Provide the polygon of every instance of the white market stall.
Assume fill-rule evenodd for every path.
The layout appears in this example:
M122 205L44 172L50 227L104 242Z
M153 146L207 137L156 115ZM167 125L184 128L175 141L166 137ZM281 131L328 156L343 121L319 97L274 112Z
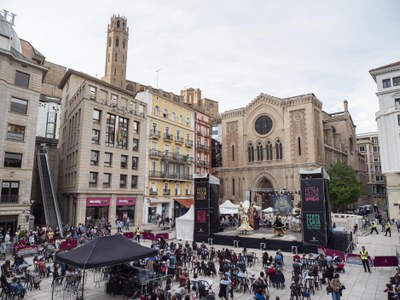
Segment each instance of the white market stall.
M193 241L194 233L194 206L192 205L187 212L183 216L176 218L175 223L176 221L176 239L179 240L184 240Z

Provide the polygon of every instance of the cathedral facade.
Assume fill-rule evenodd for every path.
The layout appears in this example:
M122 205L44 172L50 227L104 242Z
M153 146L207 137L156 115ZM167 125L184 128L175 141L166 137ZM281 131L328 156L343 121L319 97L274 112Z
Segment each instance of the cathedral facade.
M322 111L322 102L313 94L308 94L282 99L262 93L245 107L232 110L222 113L222 166L218 173L221 180L221 199L231 199L237 202L242 200L249 199L254 203L264 208L269 207L278 195L288 195L290 200L296 200L300 188L299 175L300 168L310 169L322 167L329 169L330 164L339 160L346 160L355 170L359 170L358 157L355 140L355 126L348 111L346 99L344 103L344 111L331 114Z

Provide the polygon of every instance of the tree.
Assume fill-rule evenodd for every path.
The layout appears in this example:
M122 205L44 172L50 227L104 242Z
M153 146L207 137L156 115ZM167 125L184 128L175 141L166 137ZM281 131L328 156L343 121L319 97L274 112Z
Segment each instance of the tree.
M356 203L358 199L363 193L362 183L357 179L357 172L344 161L339 161L330 165L330 169L328 173L330 177L329 189L330 195L330 200L331 206L333 211L342 210L348 206L349 204Z

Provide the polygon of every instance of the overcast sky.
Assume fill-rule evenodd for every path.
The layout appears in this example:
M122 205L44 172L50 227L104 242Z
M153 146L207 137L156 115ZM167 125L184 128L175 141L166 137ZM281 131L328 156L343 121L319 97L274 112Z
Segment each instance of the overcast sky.
M220 112L245 106L262 92L281 98L313 92L323 103L323 109L329 113L343 111L343 99L349 100L349 108L358 133L376 131L375 112L379 109L376 94L376 85L368 71L374 68L400 60L400 0L360 0L356 1L340 0L331 1L285 0L170 0L124 1L84 0L54 1L8 0L0 7L16 14L15 29L20 38L30 41L49 61L99 77L104 76L106 37L107 26L113 13L127 17L130 30L128 54L127 78L148 85L157 86L157 75L156 70L160 69L158 87L179 94L181 89L188 87L201 88L203 97L219 101Z

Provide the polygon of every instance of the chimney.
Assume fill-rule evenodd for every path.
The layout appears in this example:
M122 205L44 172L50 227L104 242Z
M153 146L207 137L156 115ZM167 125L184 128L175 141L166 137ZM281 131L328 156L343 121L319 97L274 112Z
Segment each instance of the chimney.
M347 112L348 112L348 101L346 100L343 101L344 105L344 111Z

